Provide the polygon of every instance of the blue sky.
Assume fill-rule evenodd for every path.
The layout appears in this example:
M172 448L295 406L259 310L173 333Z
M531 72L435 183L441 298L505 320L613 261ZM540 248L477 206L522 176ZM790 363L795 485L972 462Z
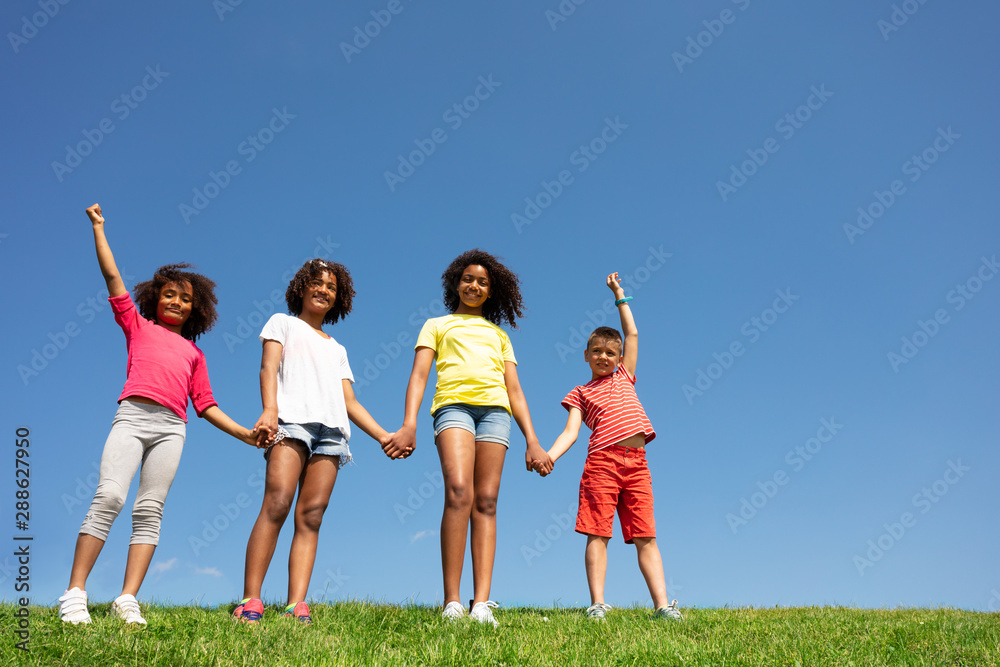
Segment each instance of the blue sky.
M364 406L389 430L399 427L414 340L424 319L441 313L439 276L454 255L476 246L500 255L521 277L528 312L512 339L535 428L547 448L564 426L563 395L589 377L578 340L607 317L606 273L626 275L641 339L637 389L658 435L649 447L661 547L671 594L685 606L853 605L1000 608L1000 543L996 531L998 318L997 75L996 6L967 2L766 3L750 0L685 3L472 3L457 10L409 0L345 3L178 2L163 6L17 1L2 8L6 214L0 226L0 267L5 285L4 430L31 429L31 600L52 605L66 587L76 534L95 487L95 471L124 380L126 349L105 302L85 206L102 203L110 243L130 288L165 263L188 261L218 283L220 321L201 341L219 406L247 426L260 415L258 331L303 259L321 255L347 264L358 289L353 313L328 331L346 346ZM351 441L356 464L341 472L325 519L312 586L314 598L441 603L439 526L442 492L431 428L429 386L420 417L417 452L407 461L389 461L362 432ZM220 605L241 595L245 544L262 496L263 458L190 413L186 451L167 503L161 542L139 600ZM523 437L515 436L501 486L494 598L504 605L587 605L582 537L569 530L586 449L585 434L546 480L523 471ZM130 528L131 496L87 585L93 600L111 600L120 590ZM616 523L607 584L611 605L649 604L645 585ZM265 598L285 598L288 525L265 583ZM15 474L11 464L0 483L6 539L13 546ZM0 592L14 599L14 559L0 560Z

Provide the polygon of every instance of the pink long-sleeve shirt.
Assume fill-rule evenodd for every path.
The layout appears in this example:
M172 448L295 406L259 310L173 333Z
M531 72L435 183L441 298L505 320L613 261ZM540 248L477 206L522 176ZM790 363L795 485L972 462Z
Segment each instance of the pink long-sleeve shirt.
M187 400L189 396L197 414L217 404L212 395L204 354L193 342L141 316L129 294L108 298L117 321L125 334L128 351L127 380L118 402L130 396L140 396L154 400L171 410L186 423Z

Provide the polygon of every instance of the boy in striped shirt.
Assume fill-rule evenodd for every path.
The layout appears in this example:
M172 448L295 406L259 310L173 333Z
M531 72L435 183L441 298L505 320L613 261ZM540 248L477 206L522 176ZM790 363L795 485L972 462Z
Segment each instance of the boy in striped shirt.
M590 618L601 620L611 607L604 602L604 589L607 566L607 546L612 534L614 514L617 508L625 542L636 546L639 566L649 589L658 617L681 620L676 599L669 605L660 552L656 543L651 480L643 446L654 439L655 433L634 391L638 334L631 311L616 273L611 273L605 282L615 295L625 339L613 328L600 326L590 335L585 353L592 375L591 382L574 388L561 403L570 412L565 428L548 452L554 462L576 442L582 422L592 431L579 494L579 506L576 531L587 536L585 563L592 604L586 612Z

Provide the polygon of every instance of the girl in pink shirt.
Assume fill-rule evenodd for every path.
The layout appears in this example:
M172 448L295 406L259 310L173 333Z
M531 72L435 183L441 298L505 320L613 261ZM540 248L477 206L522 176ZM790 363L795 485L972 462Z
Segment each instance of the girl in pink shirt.
M85 588L87 579L105 543L111 526L123 506L132 480L141 463L140 481L133 510L133 530L121 595L112 603L112 611L128 624L146 624L135 599L157 546L164 502L178 466L184 442L188 397L199 415L223 431L251 445L257 445L254 433L231 420L217 405L212 395L204 356L192 341L211 328L216 319L214 283L201 275L185 271L186 264L167 265L158 269L152 280L136 285L137 310L125 287L104 234L104 219L97 203L86 210L91 221L100 268L105 279L115 319L124 332L128 350L127 379L101 461L99 485L78 536L68 590L60 599L60 617L65 623L90 623Z

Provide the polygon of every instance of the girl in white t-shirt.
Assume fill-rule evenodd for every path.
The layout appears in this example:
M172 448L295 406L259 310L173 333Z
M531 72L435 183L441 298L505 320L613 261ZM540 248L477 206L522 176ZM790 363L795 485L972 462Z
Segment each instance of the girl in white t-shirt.
M250 535L246 556L244 598L233 613L241 622L258 623L264 608L260 598L263 580L273 554L280 530L298 493L294 514L294 532L290 551L287 607L284 613L308 624L311 620L305 599L316 555L319 528L340 468L352 459L348 445L351 421L384 446L390 437L357 400L351 387L354 380L344 347L321 329L324 323L335 323L351 311L354 292L350 272L341 264L313 258L298 271L286 290L286 300L291 316L279 313L270 318L259 335L263 345L260 379L263 412L255 427L268 441L265 491L260 513Z

